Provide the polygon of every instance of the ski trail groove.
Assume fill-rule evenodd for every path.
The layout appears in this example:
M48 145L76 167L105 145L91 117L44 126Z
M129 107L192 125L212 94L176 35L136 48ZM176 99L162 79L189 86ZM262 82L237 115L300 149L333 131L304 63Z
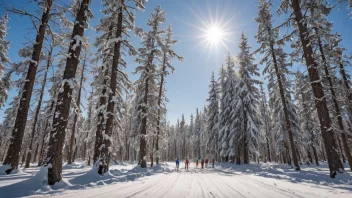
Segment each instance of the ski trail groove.
M149 189L150 191L150 188L153 188L161 186L164 184L162 180L158 180L160 181L155 184L148 185L148 186L142 189L135 192L133 192L130 194L126 196L123 197L128 198L130 198L135 196L136 195L143 193L143 192L148 190ZM171 176L169 175L167 178L168 178Z

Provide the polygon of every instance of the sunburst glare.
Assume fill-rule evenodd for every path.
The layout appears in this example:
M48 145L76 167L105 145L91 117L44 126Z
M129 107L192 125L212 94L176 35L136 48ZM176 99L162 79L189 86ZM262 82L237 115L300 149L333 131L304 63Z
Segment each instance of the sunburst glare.
M219 27L215 25L210 27L207 30L206 38L208 42L212 43L213 44L217 44L221 41L223 40L223 30Z
M235 19L236 14L232 14L231 18L225 15L229 12L227 11L226 6L222 7L223 8L218 7L214 9L208 5L208 10L195 9L196 6L189 9L194 15L197 20L187 24L194 27L199 31L196 32L196 36L200 43L194 47L201 47L206 53L206 51L210 54L216 52L220 52L221 48L226 50L231 51L229 47L233 44L233 38L235 33L233 30L234 24L236 24Z

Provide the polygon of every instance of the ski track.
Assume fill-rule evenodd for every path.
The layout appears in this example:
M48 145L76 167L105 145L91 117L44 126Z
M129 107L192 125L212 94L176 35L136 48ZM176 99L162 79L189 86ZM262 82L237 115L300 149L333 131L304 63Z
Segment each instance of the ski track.
M287 197L291 198L318 197L352 197L350 191L346 191L329 187L315 186L311 184L299 183L295 183L285 180L267 178L251 174L241 173L211 168L202 169L198 168L191 168L187 171L182 168L179 172L175 171L166 173L162 173L137 179L133 181L119 182L113 184L93 187L89 187L85 189L77 190L67 190L59 194L54 194L50 197L57 198L70 198L74 197L87 198L103 197L104 198L116 197L123 198L137 198L148 197L161 198L165 197L169 198L178 197L176 198L190 197L195 198L199 197L218 198L251 198L253 197L264 198L268 197L273 198L280 198ZM40 195L34 197L44 197Z

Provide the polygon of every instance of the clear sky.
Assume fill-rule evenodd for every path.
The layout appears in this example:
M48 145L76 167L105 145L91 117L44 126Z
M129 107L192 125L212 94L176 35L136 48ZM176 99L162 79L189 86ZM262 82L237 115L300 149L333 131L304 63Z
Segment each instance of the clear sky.
M184 113L188 123L189 115L195 112L196 108L203 108L206 103L206 99L208 96L210 78L213 71L217 74L229 50L235 56L238 51L238 43L241 32L244 32L249 39L250 45L254 48L258 47L254 37L257 30L257 25L254 19L257 15L258 0L149 0L146 6L145 12L137 12L136 25L146 29L146 22L155 7L160 4L162 9L166 11L166 16L167 20L164 27L171 24L175 33L174 38L179 41L174 49L180 55L184 57L184 62L174 60L173 64L176 69L175 73L167 77L166 82L167 96L170 101L167 105L168 112L167 118L172 123L176 123L176 120ZM9 52L9 56L12 62L21 61L16 52L29 40L34 40L35 35L27 29L32 27L31 22L27 17L22 17L9 13L10 21L8 25L10 26L7 38L11 43L11 48ZM344 47L351 51L352 35L352 22L344 5L339 11L335 9L329 19L335 22L334 30L342 34L343 42ZM211 47L204 40L204 30L212 24L219 26L226 32L223 44ZM91 28L95 26L101 16L100 12L101 6L100 0L92 0L91 9L96 17L90 22ZM0 2L22 6L29 11L35 10L35 4L29 4L27 0L0 0ZM133 82L139 77L132 74L136 66L131 57L127 57L128 65L126 71L130 73L130 78ZM92 44L97 34L91 29L85 32ZM132 36L131 40L137 49L140 45L140 39ZM8 102L17 94L17 90L11 90ZM0 112L0 121L4 120L3 110L7 108L7 104ZM6 11L0 6L0 16ZM275 1L273 10L277 9L277 1ZM283 19L278 19L276 15L275 20L278 22ZM65 2L70 0L60 0Z

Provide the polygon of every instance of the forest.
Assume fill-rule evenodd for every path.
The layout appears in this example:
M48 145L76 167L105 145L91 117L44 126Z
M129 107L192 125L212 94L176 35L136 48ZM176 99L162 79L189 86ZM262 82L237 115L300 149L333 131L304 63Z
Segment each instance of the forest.
M351 52L345 47L350 45L349 41L344 41L341 34L332 30L337 21L329 21L329 15L352 6L352 0L280 0L274 4L271 0L255 1L257 16L253 21L256 25L255 37L248 37L245 31L239 34L238 53L227 53L208 81L209 87L205 106L194 107L194 112L189 118L181 114L176 122L168 120L168 93L174 91L168 88L167 79L179 69L173 63L184 61L184 54L174 49L178 44L172 26L167 20L168 15L162 4L155 7L152 13L148 13L149 18L137 18L136 13L143 12L150 2L146 0L101 0L102 7L98 24L91 28L90 21L96 14L91 11L92 0L29 0L37 6L34 12L28 11L25 6L18 7L6 0L1 5L6 12L0 14L0 104L4 110L3 120L0 126L0 174L17 174L21 169L36 166L46 169L47 185L54 185L63 179L63 165L83 161L98 175L108 174L111 166L123 162L135 162L139 168L149 168L164 162L188 159L192 160L213 159L218 163L232 163L244 167L260 163L286 164L290 169L299 172L303 166L327 164L329 173L325 177L335 178L352 170L352 117ZM35 34L22 48L16 49L20 61L11 61L8 55L12 40L8 40L9 21L14 14L29 18ZM131 69L138 80L132 81L126 69L132 67L125 57L130 57L138 66ZM94 30L98 36L92 37L85 35L88 29ZM249 41L257 42L259 48L250 47ZM131 37L138 37L139 44L131 43ZM10 90L16 90L17 95L10 96ZM137 27L136 21L142 22L145 26Z

